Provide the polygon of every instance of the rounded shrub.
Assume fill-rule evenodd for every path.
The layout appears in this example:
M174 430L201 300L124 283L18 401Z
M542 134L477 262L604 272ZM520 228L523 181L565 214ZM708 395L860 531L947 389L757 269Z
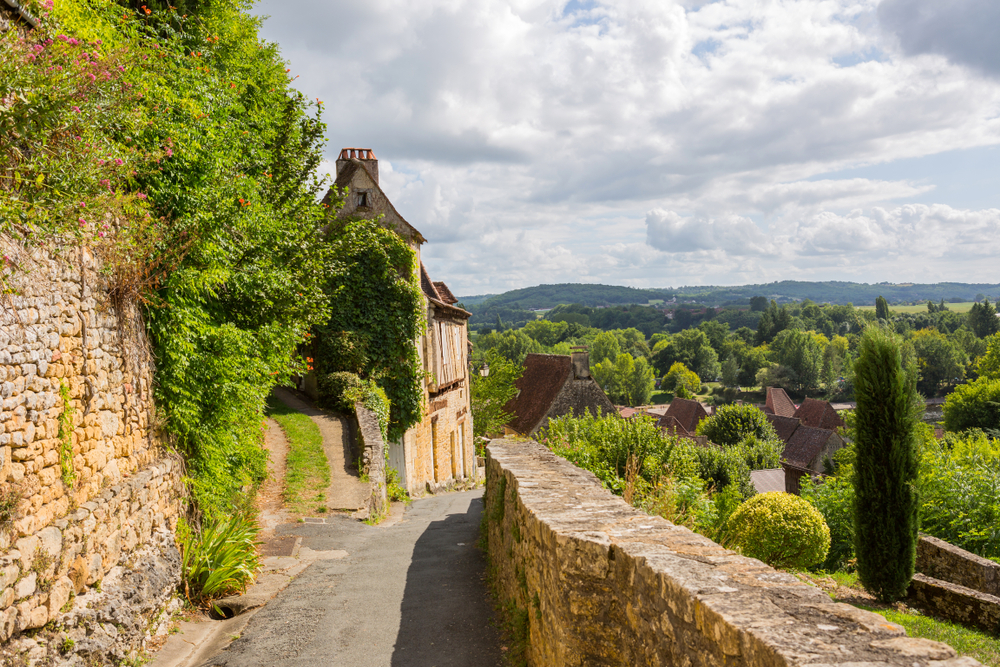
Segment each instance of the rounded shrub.
M736 547L746 556L759 559L774 567L785 568L805 568L824 561L830 547L830 531L820 512L805 500L797 496L782 492L768 492L753 496L739 507L731 516L727 525L729 535L727 546Z

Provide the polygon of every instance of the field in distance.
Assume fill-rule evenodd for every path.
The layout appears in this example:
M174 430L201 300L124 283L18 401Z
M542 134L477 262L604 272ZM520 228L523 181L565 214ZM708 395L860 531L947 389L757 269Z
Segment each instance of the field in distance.
M927 303L914 305L890 305L889 310L892 312L914 314L912 313L928 312ZM966 313L970 311L975 302L961 302L957 303L945 303L948 310L958 313ZM856 306L860 310L875 310L875 305L869 306Z

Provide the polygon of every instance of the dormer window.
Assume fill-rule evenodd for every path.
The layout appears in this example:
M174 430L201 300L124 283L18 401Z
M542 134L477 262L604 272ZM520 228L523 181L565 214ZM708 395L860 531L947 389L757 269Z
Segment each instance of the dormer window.
M358 191L357 194L357 208L366 208L371 206L371 199L369 191Z

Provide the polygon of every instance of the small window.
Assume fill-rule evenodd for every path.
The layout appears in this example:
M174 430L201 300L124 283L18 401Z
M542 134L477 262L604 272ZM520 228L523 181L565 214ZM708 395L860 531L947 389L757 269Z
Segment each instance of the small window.
M357 207L370 207L370 197L368 191L358 191Z

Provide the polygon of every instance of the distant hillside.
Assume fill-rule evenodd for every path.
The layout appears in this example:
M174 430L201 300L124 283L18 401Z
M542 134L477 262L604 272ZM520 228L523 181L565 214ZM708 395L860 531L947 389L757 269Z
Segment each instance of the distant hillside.
M731 302L746 302L750 297L761 295L781 302L796 301L807 299L820 303L872 305L880 294L890 303L950 300L958 302L973 301L981 294L993 299L1000 296L1000 284L937 283L933 284L903 284L881 283L874 284L833 281L822 282L782 281L773 283L741 286L711 286L681 287L677 291L679 301L690 300L707 305L716 306Z
M510 291L499 295L491 295L487 298L473 297L460 297L459 301L476 311L487 309L509 308L528 309L540 309L551 308L557 305L573 303L590 306L645 304L651 300L671 299L674 290L664 289L638 289L629 287L589 284L565 283L567 284L542 285Z
M937 283L933 284L873 284L836 281L817 282L782 281L773 283L738 286L690 286L678 288L648 289L592 284L568 284L543 285L515 290L496 295L460 297L462 303L485 319L487 314L510 309L523 310L551 308L561 304L578 304L590 306L645 304L651 301L668 300L676 296L679 302L690 301L709 306L748 304L751 296L765 296L781 303L809 299L819 303L872 305L878 296L883 296L891 303L939 300L962 302L972 301L982 294L993 300L1000 297L1000 284Z

